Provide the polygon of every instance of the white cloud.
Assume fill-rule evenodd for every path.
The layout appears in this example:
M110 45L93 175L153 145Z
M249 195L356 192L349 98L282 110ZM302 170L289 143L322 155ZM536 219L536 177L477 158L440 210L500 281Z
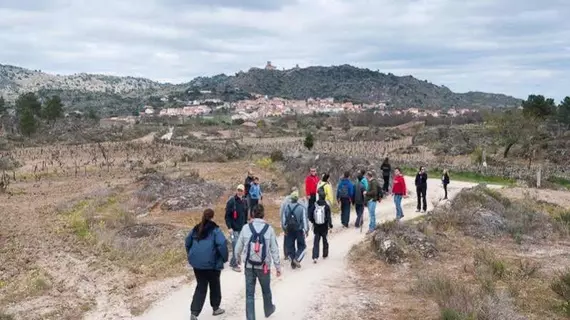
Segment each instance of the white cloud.
M98 1L78 0L3 0L0 4L0 62L60 73L93 72L140 76L172 82L183 82L200 75L211 75L223 72L230 74L256 66L262 66L269 59L279 67L342 64L346 63L401 75L409 74L458 91L474 90L506 93L521 97L534 93L542 93L559 99L570 94L570 19L570 4L565 0L463 0L279 0L190 0L102 0Z

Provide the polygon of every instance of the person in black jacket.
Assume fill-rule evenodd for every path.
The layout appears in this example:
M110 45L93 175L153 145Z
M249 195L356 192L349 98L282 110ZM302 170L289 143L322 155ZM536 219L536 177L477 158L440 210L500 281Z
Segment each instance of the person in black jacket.
M384 193L388 193L389 192L389 188L391 172L391 166L389 162L389 158L385 158L380 168L382 172L383 180L383 189Z
M448 194L447 187L450 182L449 174L447 169L444 169L442 179L442 183L444 190L445 193L443 201L448 199Z
M249 193L252 183L253 185L254 179L254 174L252 170L249 170L245 179L244 184L244 196L247 202L248 207L250 211L249 213L251 216L253 207L251 204L251 198Z
M314 208L308 214L308 220L313 224L314 238L314 242L312 256L313 262L316 263L319 257L320 248L319 247L321 237L323 242L323 258L327 258L329 251L329 245L327 237L329 229L333 229L332 221L331 210L329 205L325 199L319 199L312 208ZM315 218L315 211L320 209L324 210L324 223L320 224L316 223Z
M244 225L246 225L248 220L248 208L247 201L244 196L245 190L244 185L238 185L235 195L229 198L226 205L225 216L226 225L229 231L230 238L232 243L232 248L235 249L239 235ZM230 262L230 267L237 272L241 272L240 268L237 264L235 257L232 255Z
M420 212L421 209L424 214L427 210L427 202L426 198L427 186L427 182L428 176L426 172L424 167L422 166L419 170L416 176L415 181L416 190L417 196L417 208L416 212Z

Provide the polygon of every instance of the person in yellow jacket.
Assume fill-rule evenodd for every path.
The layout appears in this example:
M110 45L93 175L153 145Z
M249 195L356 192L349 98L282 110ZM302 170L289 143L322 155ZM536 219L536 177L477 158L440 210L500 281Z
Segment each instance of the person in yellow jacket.
M329 181L330 176L328 173L324 173L326 174L323 174L322 178L317 185L317 201L319 197L318 192L318 190L323 186L325 187L323 187L325 194L325 199L329 205L329 206L333 206L335 202L334 197L333 190L331 185Z

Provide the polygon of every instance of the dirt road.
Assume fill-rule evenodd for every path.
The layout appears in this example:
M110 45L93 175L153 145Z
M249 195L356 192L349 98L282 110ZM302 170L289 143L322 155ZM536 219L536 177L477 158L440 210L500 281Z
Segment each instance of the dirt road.
M309 235L307 240L308 248L307 258L303 261L301 269L292 270L288 264L284 265L283 275L279 278L272 276L272 290L274 303L277 307L277 312L270 318L275 320L308 319L319 319L319 312L314 308L320 296L326 294L331 285L335 284L346 272L345 257L352 247L364 239L365 235L355 228L343 229L340 223L340 218L336 216L333 230L329 238L330 246L330 254L328 260L319 260L318 264L313 264L310 255L312 248L313 235ZM216 317L212 316L212 311L207 300L199 320L240 320L245 318L245 283L243 273L236 273L227 268L222 273L222 308L226 308L226 314ZM146 313L133 320L158 320L162 319L177 320L189 320L189 307L195 286L191 284L171 293L168 297L156 304ZM377 206L377 223L395 219L395 212L392 199L390 196ZM431 179L428 183L428 211L432 209L434 205L442 195L439 180ZM412 219L421 214L415 212L416 200L415 195L403 201L405 219ZM462 189L474 185L455 181L448 186L450 198L454 196ZM261 291L257 285L256 302L257 319L263 319ZM409 189L413 189L413 179L406 177L406 182ZM351 216L352 226L355 219L354 212ZM323 308L334 308L334 306L319 306ZM281 237L279 241L280 246L283 241ZM368 215L365 209L364 216Z

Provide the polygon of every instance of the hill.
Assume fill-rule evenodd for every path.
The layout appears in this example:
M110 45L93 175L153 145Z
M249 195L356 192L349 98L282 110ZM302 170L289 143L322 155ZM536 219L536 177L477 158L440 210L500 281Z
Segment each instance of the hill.
M420 80L410 76L397 76L346 65L327 67L318 66L303 68L298 68L282 71L253 68L246 72L239 72L235 76L219 75L212 77L198 77L189 83L189 87L204 90L226 90L230 88L238 88L247 92L293 99L322 98L332 97L341 100L366 103L382 101L387 101L392 107L420 107L427 108L470 107L498 107L519 106L522 100L501 94L483 93L479 92L455 93L445 86L437 86L425 80Z
M96 108L102 114L121 113L129 113L139 108L145 103L159 102L161 97L167 95L180 103L197 98L200 90L210 90L209 98L215 97L229 101L249 98L251 93L294 99L329 98L360 103L387 102L391 107L402 108L416 107L423 108L435 108L466 107L470 108L519 106L522 101L506 95L475 92L455 93L445 86L440 86L409 76L402 77L347 65L325 67L319 66L286 70L268 70L256 68L230 76L222 74L211 77L197 77L188 83L175 85L156 82L148 79L131 77L122 77L81 73L72 75L54 75L35 70L0 64L0 95L12 101L20 94L27 92L37 92L42 96L60 94L66 105L78 109ZM155 103L157 107L164 107L165 103Z

